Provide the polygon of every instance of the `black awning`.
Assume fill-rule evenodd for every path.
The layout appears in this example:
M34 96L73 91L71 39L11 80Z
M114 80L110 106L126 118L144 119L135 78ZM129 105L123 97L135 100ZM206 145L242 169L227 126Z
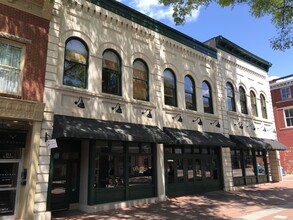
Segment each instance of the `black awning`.
M151 126L145 125L102 120L83 118L67 116L59 115L54 115L54 124L53 129L52 138L59 138L63 137L68 138L96 139L105 140L128 141L142 142L157 143L170 143L171 140L162 130L155 126Z
M268 149L269 147L269 145L259 138L253 137L244 136L230 135L231 140L236 141L234 142L238 144L238 146L243 147L253 148L260 149Z
M173 140L175 144L186 145L192 145L213 146L223 146L230 147L235 146L235 143L230 140L230 139L219 133L203 132L192 130L188 130L164 127L163 129Z
M288 147L276 140L268 139L262 139L263 141L264 142L268 144L269 145L271 146L267 149L271 150L269 149L276 150L288 150Z

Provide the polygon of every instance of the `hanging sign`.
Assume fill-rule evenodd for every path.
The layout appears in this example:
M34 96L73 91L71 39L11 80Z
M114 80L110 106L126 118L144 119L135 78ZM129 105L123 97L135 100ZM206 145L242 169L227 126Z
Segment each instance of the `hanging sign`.
M49 149L55 148L59 148L58 147L56 139L50 139L46 141L46 144Z

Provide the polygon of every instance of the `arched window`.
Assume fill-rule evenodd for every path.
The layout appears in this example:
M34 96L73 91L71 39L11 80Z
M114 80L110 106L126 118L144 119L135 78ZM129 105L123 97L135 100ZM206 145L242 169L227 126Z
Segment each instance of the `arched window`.
M121 60L120 58L116 52L112 50L105 50L103 54L102 78L102 92L117 95L121 95Z
M233 87L231 83L227 82L226 84L227 98L227 103L228 111L234 111L234 112L236 111L235 104L235 98L234 91Z
M252 115L256 117L258 116L257 105L256 96L254 92L252 91L250 91L250 95L251 107L251 111Z
M195 110L196 110L196 101L195 86L194 81L191 76L187 75L184 79L185 95L185 99L186 109Z
M64 72L63 77L63 84L66 85L81 88L87 88L87 82L88 60L88 48L86 44L81 40L77 38L73 37L67 40L65 46Z
M133 64L133 98L136 99L147 101L149 100L148 81L148 68L146 64L143 60L137 59L136 59Z
M165 105L176 106L177 106L176 86L176 79L174 74L171 69L166 69L164 72L164 93Z
M261 94L260 97L261 106L262 116L263 118L267 119L267 115L266 102L265 98L263 94Z
M212 94L210 86L208 82L207 81L203 81L202 84L203 101L204 111L205 113L209 113L213 114L213 109L212 98Z
M248 114L247 110L247 106L246 93L243 87L240 86L239 89L240 97L240 101L241 113L246 114Z

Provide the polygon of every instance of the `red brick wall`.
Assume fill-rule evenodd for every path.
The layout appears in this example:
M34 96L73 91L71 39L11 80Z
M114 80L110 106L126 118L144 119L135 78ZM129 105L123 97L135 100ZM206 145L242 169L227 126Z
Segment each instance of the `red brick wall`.
M20 98L28 100L41 101L43 100L44 84L46 63L47 49L48 37L49 25L49 21L34 15L0 4L0 32L4 32L13 35L31 40L33 42L30 44L25 44L25 59L24 66L23 70L22 93Z
M271 91L272 101L273 107L276 126L278 139L279 141L289 147L289 150L280 152L281 165L284 168L285 174L293 174L293 127L288 127L287 129L284 114L284 109L287 108L293 108L293 99L291 99L286 101L282 101L281 96L280 90L276 89ZM293 86L291 86L291 93L293 96Z

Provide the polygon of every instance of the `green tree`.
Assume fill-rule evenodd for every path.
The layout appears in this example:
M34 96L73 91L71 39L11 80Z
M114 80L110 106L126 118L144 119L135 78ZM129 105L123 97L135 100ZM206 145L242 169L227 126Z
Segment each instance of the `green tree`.
M197 9L201 6L207 7L210 3L214 2L218 4L222 7L230 6L234 7L241 4L246 4L250 7L250 11L251 15L257 18L267 15L271 16L271 20L272 24L276 27L277 32L277 36L271 39L270 42L273 49L283 51L292 47L293 45L292 21L293 9L293 0L158 0L166 6L173 6L174 9L173 16L176 25L180 25L185 23L186 16L191 16L192 10Z

